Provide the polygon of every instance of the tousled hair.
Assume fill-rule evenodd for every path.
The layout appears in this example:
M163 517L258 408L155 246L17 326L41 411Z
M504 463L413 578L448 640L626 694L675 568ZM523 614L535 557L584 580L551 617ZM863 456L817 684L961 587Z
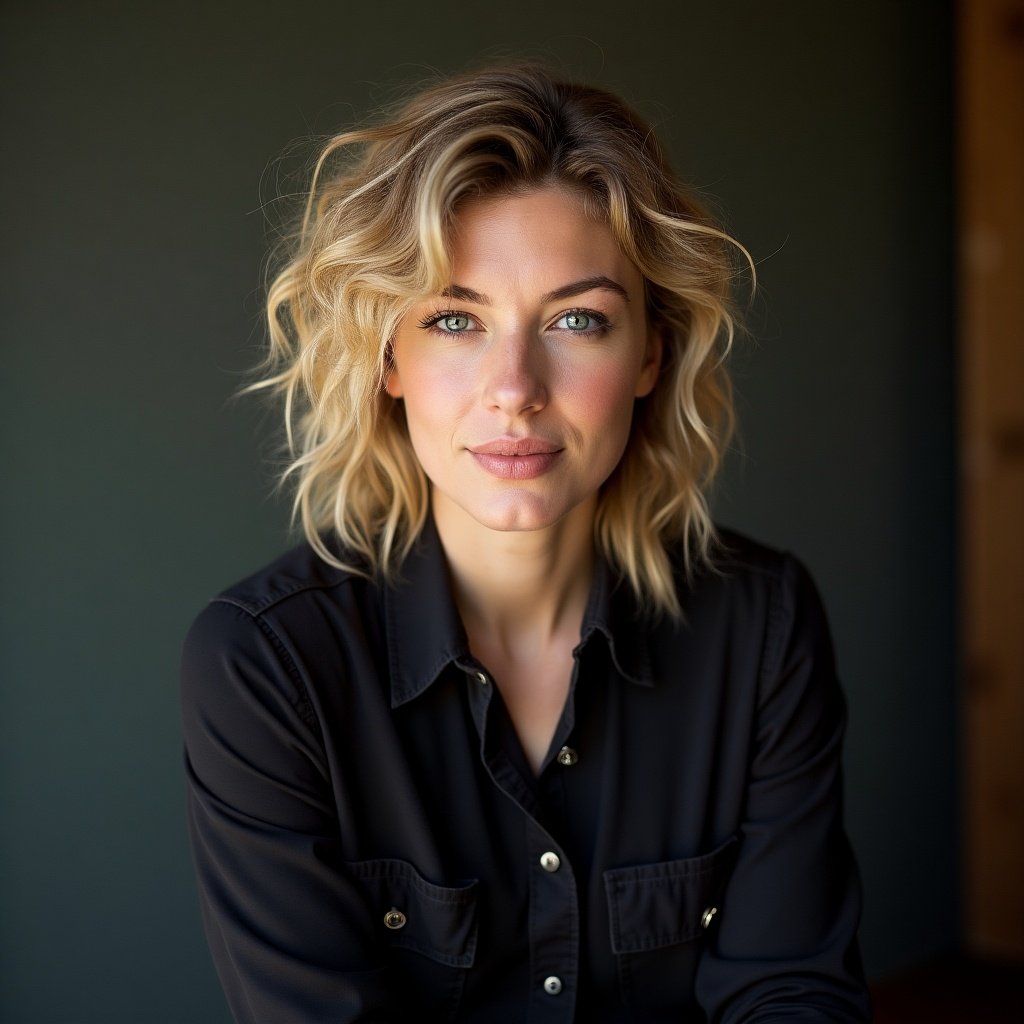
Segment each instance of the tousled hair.
M670 550L678 550L687 576L709 562L717 539L705 496L731 436L734 411L724 361L735 333L729 293L737 251L753 270L747 251L717 227L672 172L652 129L617 97L601 89L561 80L537 65L506 65L456 76L425 88L379 126L342 133L328 140L315 166L305 211L288 260L268 288L270 353L263 377L253 386L282 392L290 460L283 477L295 483L294 510L311 544L328 563L392 577L423 527L429 508L429 486L410 444L401 404L385 392L392 336L415 299L442 291L450 282L449 232L459 205L467 200L556 185L579 193L589 214L603 221L645 279L647 316L663 342L662 367L652 395L637 401L627 451L600 491L595 522L595 544L649 610L680 615ZM340 541L337 549L324 538L332 530Z

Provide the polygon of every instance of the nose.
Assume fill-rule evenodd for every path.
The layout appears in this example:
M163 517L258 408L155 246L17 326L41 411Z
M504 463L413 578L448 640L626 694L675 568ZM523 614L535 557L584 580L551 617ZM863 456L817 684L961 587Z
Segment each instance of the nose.
M547 404L547 389L545 381L544 358L535 339L531 338L528 331L512 330L495 337L489 348L485 380L484 399L489 409L511 416L519 416L537 412Z

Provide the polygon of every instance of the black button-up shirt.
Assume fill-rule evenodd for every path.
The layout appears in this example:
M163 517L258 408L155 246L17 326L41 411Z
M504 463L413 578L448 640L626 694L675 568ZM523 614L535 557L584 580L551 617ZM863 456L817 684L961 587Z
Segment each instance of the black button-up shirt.
M195 622L184 647L183 698L192 841L208 938L231 1007L239 1022L399 1021L532 1022L863 1021L868 1013L855 936L861 903L857 874L841 822L840 752L844 715L825 618L812 583L798 561L725 533L729 554L681 591L685 622L647 622L600 562L582 625L567 702L539 776L531 771L489 670L469 652L436 531L430 523L393 587L328 567L305 544L214 600Z

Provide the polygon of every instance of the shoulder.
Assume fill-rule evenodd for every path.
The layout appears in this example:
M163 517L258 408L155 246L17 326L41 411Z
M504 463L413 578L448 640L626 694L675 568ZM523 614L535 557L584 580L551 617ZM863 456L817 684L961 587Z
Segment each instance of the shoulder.
M196 618L191 633L202 627L204 636L216 638L220 629L224 634L251 633L255 628L267 633L277 631L283 636L317 620L312 610L317 607L330 610L327 618L344 621L359 615L361 610L376 603L378 589L375 581L355 568L347 569L329 563L305 540L262 568L216 594Z
M752 601L765 607L791 604L800 591L817 592L810 574L802 561L793 553L770 546L729 528L716 527L717 540L711 551L709 560L694 573L690 583L680 576L680 596L684 604L702 596L730 603Z
M258 571L215 595L194 619L183 641L180 666L180 705L183 736L191 774L202 786L233 807L251 808L247 813L259 816L275 803L282 787L263 786L259 778L288 779L290 785L315 787L325 774L323 729L318 684L325 675L315 659L345 613L340 611L329 624L327 615L317 614L316 603L340 607L360 578L323 561L309 544L300 544Z
M754 578L771 579L779 575L788 556L785 552L756 540L745 534L722 526L716 526L717 541L712 550L710 564L712 571L722 574L728 578L749 575Z
M308 542L302 542L280 556L266 566L223 590L212 599L211 603L221 603L233 606L252 616L258 616L304 595L331 592L340 593L366 583L366 577L353 570L340 568L326 562Z
M212 687L211 679L233 674L254 684L262 680L284 687L296 701L304 701L310 681L317 676L317 659L330 657L337 649L350 648L367 633L362 624L376 617L378 598L376 583L362 574L329 564L307 543L301 543L254 573L216 594L194 619L183 642L182 679L187 688Z
M834 671L834 654L828 618L816 583L804 563L792 553L765 545L735 531L719 529L720 543L712 565L704 574L705 585L718 592L734 619L739 619L760 638L762 679L769 680L782 678L795 663L816 662L830 672Z
M765 544L737 531L720 527L717 531L718 540L709 562L695 573L690 581L680 578L680 597L686 622L692 630L758 646L762 653L764 669L770 672L793 646L826 650L831 646L829 627L817 586L803 562L794 554Z

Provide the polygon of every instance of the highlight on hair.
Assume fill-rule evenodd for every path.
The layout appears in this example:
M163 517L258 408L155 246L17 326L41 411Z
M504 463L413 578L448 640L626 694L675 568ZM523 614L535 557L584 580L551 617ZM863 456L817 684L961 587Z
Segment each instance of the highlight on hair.
M291 461L283 476L295 484L294 510L310 543L327 562L357 571L393 576L423 527L429 508L429 486L408 439L402 404L384 391L393 334L412 302L451 283L447 238L461 202L476 197L521 193L535 187L558 185L581 194L588 214L605 222L646 281L647 314L663 340L662 367L653 393L637 402L627 452L600 492L594 542L647 608L675 616L681 613L669 550L679 545L687 576L710 561L716 538L705 495L733 431L733 406L724 361L735 333L729 293L737 251L753 273L748 251L719 229L675 177L650 127L617 97L601 89L561 80L536 64L513 64L462 74L425 88L382 125L338 134L327 143L316 163L305 212L289 261L269 285L267 304L271 347L265 376L252 386L281 392ZM340 559L324 538L333 530L346 557Z

